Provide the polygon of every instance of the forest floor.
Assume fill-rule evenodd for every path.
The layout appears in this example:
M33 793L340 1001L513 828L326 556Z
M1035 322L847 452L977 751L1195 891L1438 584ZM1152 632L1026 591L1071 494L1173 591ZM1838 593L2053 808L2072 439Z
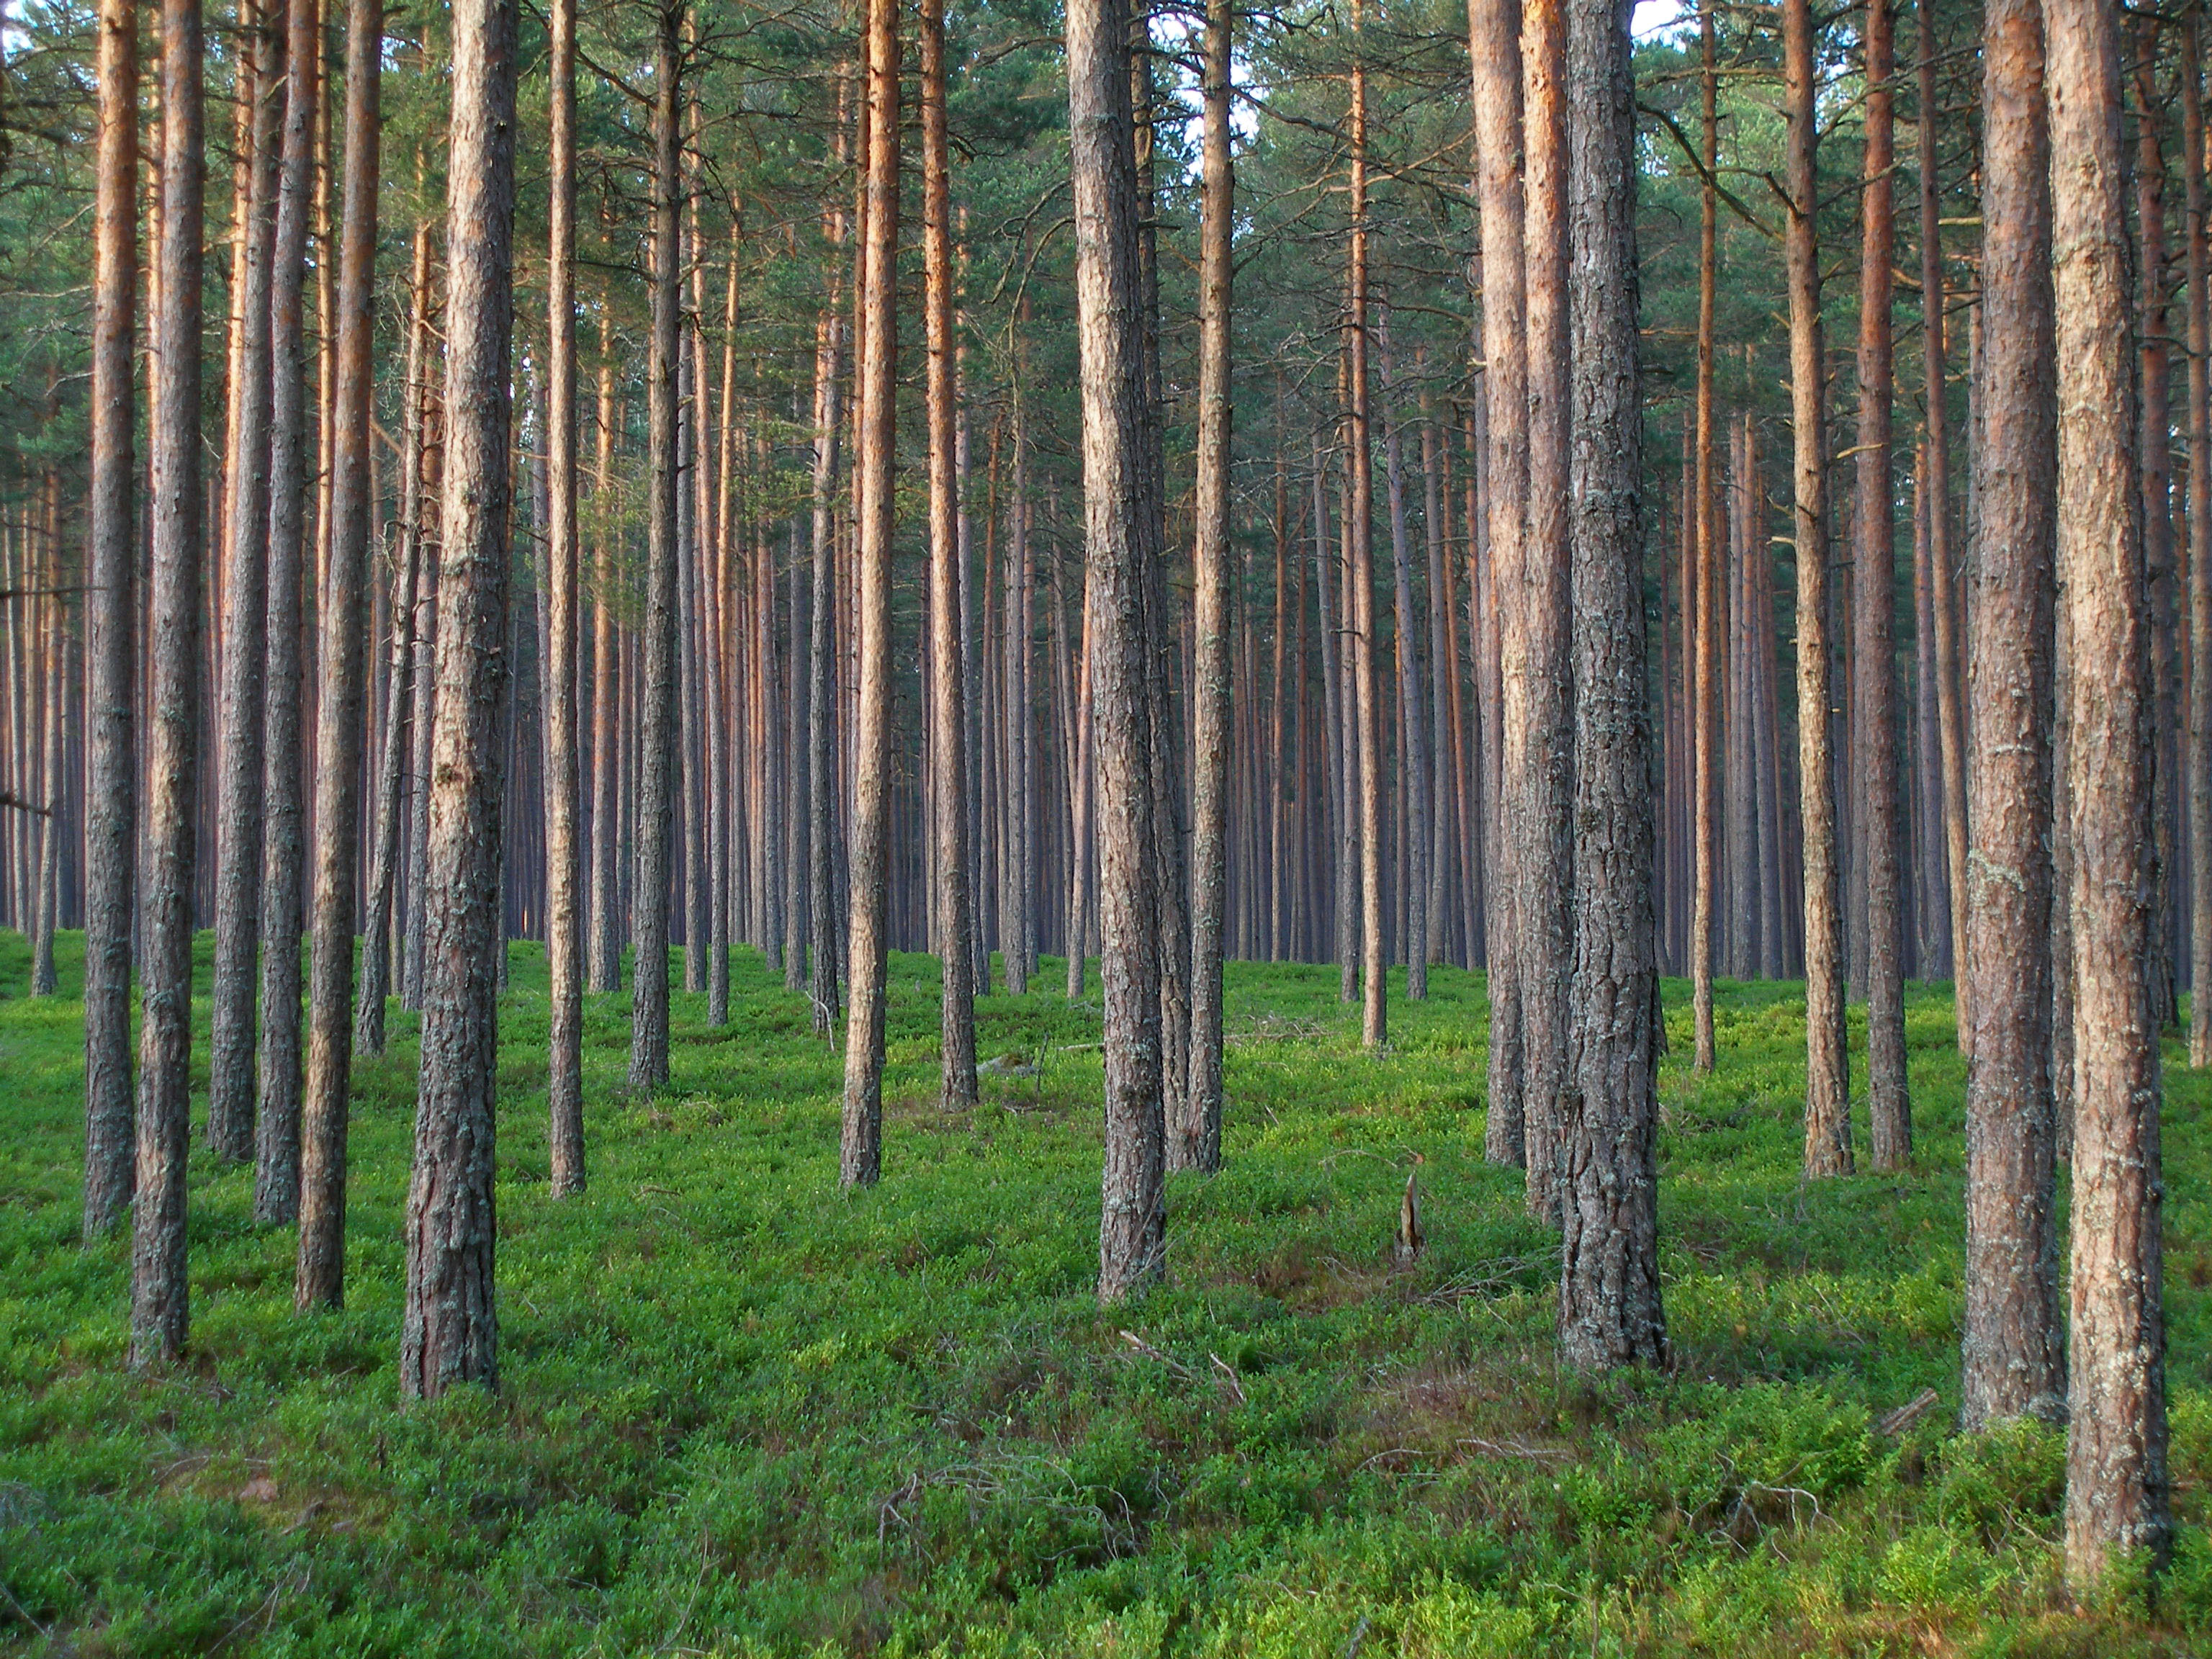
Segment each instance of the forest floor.
M543 954L519 945L501 1018L498 1270L502 1389L403 1406L395 1389L415 1021L358 1070L345 1311L294 1315L291 1234L255 1229L245 1170L192 1167L191 1360L173 1375L126 1372L127 1242L79 1249L81 937L64 938L62 1000L26 1000L27 951L0 934L0 1650L28 1653L1191 1655L2156 1655L2212 1653L2212 1083L2168 1051L2166 1141L2178 1564L2158 1588L2124 1580L2095 1607L2072 1607L2057 1574L2063 1438L2039 1428L1958 1437L1962 1073L1947 992L1916 987L1908 1013L1919 1164L1912 1176L1800 1182L1803 1001L1795 985L1723 982L1717 1074L1690 1076L1686 986L1668 983L1661 1226L1674 1370L1586 1384L1554 1370L1552 1243L1523 1214L1520 1176L1482 1161L1485 1009L1480 976L1438 969L1425 1006L1393 998L1391 1051L1366 1059L1330 968L1232 967L1224 1170L1170 1182L1168 1283L1107 1315L1094 1305L1100 1117L1097 1003L1068 1006L1051 961L1030 995L980 1003L981 1052L1043 1067L989 1079L972 1115L937 1109L933 961L893 958L884 1182L872 1193L836 1189L838 1055L809 1032L806 1005L750 952L734 964L733 1024L708 1030L702 996L677 997L673 1087L651 1101L625 1095L626 997L586 1000L587 1196L547 1197ZM1401 1271L1387 1249L1408 1173L1419 1177L1428 1249ZM1875 1425L1928 1388L1941 1402L1896 1437Z

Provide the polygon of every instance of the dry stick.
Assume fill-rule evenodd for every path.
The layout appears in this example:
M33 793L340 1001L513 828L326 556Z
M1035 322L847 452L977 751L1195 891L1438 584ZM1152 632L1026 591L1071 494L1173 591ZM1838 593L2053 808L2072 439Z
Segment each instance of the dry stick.
M1966 1011L1972 990L1966 972L1965 944L1968 885L1964 692L1960 667L1960 613L1951 539L1945 319L1939 178L1936 154L1936 93L1934 0L1919 0L1918 122L1924 404L1927 440L1929 553L1949 948L1960 1046L1967 1054L1972 1023Z
M2056 413L2047 111L2044 87L2044 10L2033 0L1995 0L1985 15L1983 305L1985 309L1980 441L1972 447L1982 521L1970 595L1969 897L1966 957L1973 1062L1967 1079L1967 1188L1962 1422L1971 1430L2023 1414L2058 1420L2067 1409L2056 1278L2051 957Z
M125 1212L132 1190L132 1113L130 1038L131 903L133 887L137 803L132 671L137 597L137 489L132 371L137 307L137 23L132 0L101 0L98 21L99 140L95 206L95 264L90 404L92 457L87 555L89 742L86 842L86 1154L82 1233L88 1242L111 1231Z
M1849 1123L1840 884L1837 862L1837 820L1831 721L1824 716L1832 701L1825 392L1815 210L1818 195L1814 21L1809 0L1784 0L1784 67L1788 162L1785 258L1789 283L1793 440L1793 536L1796 556L1798 701L1799 744L1808 1052L1805 1168L1810 1176L1847 1173L1852 1162Z
M406 1290L398 1385L404 1397L434 1398L457 1382L497 1385L497 1328L494 1292L497 961L503 954L499 907L504 653L507 586L516 12L511 0L459 0L453 15L453 94L448 167L447 444L441 535L442 588L426 889L422 1078L406 1221ZM672 30L664 24L663 54L672 55Z
M1872 1166L1883 1172L1905 1168L1911 1157L1911 1127L1904 1030L1902 899L1899 869L1901 834L1895 683L1893 483L1891 463L1893 376L1892 322L1895 256L1893 202L1894 54L1888 0L1872 0L1866 13L1862 50L1867 85L1857 375L1860 392L1856 441L1853 600L1854 732L1859 748L1854 793L1863 811L1864 837L1855 846L1853 864L1866 915L1865 985L1868 1026L1868 1111Z
M374 382L373 344L383 17L380 0L349 0L343 222L337 295L337 355L334 409L342 417L334 441L330 573L319 611L322 696L318 709L317 839L314 858L307 1061L302 1111L299 1237L295 1268L295 1306L335 1305L342 1294L350 1052L356 816L366 635L362 595L369 569L369 418ZM396 794L398 755L405 722L395 718L387 734L386 789ZM418 228L415 271L418 284L427 282L428 240ZM388 839L379 827L388 895L397 811ZM415 568L410 553L404 597L411 603ZM395 645L394 685L402 671Z
M848 1017L840 1179L844 1187L874 1185L881 1172L881 1079L884 1054L889 794L891 754L890 568L894 521L895 373L896 341L896 259L898 211L900 57L896 0L869 0L866 30L868 126L866 149L866 195L859 367L859 557L854 596L860 659L851 832L848 952L851 1003Z
M131 1364L135 1369L173 1362L182 1355L188 1328L185 1215L191 1037L191 908L196 849L194 799L198 765L199 607L203 501L199 444L204 142L203 33L199 0L162 0L161 72L162 153L157 265L161 288L152 313L151 501L153 526L148 642L150 653L141 927L142 1015L131 1285Z
M549 1146L551 1194L562 1198L583 1189L586 1176L581 1104L581 1006L582 980L578 759L578 545L574 251L575 0L554 0L550 15L550 165L547 387L546 660L543 682L546 745L545 811L549 991Z
M2065 1565L2076 1590L2089 1592L2129 1553L2160 1565L2172 1544L2162 1310L2160 1030L2165 917L2144 900L2155 890L2155 838L2145 831L2156 807L2155 625L2139 520L2129 307L2118 8L2109 0L2046 9L2051 123L2052 239L2059 428L2056 518L2060 585L2075 652L2069 690L2077 1095L2073 1164Z
M1200 256L1200 353L1194 570L1197 665L1193 686L1192 939L1190 1070L1188 1107L1166 1147L1170 1167L1212 1171L1219 1167L1224 1097L1222 1067L1223 939L1226 878L1228 751L1233 706L1228 650L1230 467L1232 414L1231 392L1233 176L1229 126L1232 21L1229 0L1208 0L1203 65L1202 212Z
M635 948L629 1085L648 1092L666 1084L669 1066L669 933L674 791L684 784L677 769L678 670L678 421L680 147L678 120L680 87L678 29L682 0L665 0L658 17L653 134L651 343L647 379L650 483L647 516L648 541L642 652L642 699L636 726L640 750L633 922Z
M291 1223L298 1210L302 1077L301 953L305 847L302 819L304 588L310 557L306 516L313 481L307 476L307 397L303 310L307 240L313 204L313 164L321 36L316 0L289 0L287 87L270 297L270 398L265 684L275 690L265 714L263 864L260 887L259 1083L255 1144L255 1217L265 1225Z

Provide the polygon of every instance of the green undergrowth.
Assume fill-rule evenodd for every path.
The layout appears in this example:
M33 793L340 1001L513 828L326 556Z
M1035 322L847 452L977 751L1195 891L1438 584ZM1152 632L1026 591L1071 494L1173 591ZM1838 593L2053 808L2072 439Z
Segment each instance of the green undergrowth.
M934 963L893 958L883 1185L866 1194L836 1188L839 1060L759 957L734 963L732 1026L708 1030L702 996L677 996L672 1086L650 1100L626 1094L626 997L587 1000L588 1194L557 1204L546 1196L544 957L519 945L502 1011L498 1188L502 1388L405 1406L395 1385L416 1022L398 1014L390 1053L357 1065L346 1310L306 1318L291 1310L292 1237L251 1224L249 1173L196 1158L191 1176L192 1352L171 1375L126 1372L127 1242L79 1248L81 939L63 940L64 1000L27 1000L27 951L0 939L0 1649L27 1653L1387 1656L2160 1655L2212 1652L2207 1085L2170 1050L2166 1126L2174 1472L2185 1531L2173 1572L2074 1607L2056 1570L2063 1443L2047 1430L1957 1437L1962 1074L1946 991L1917 988L1908 1009L1918 1158L1914 1174L1802 1183L1802 994L1793 985L1722 984L1716 1075L1690 1076L1686 987L1668 984L1661 1210L1673 1370L1586 1383L1554 1370L1553 1240L1524 1217L1519 1176L1482 1161L1485 1011L1480 976L1438 969L1425 1006L1393 999L1390 1052L1368 1059L1328 968L1232 967L1224 1170L1170 1182L1168 1282L1110 1314L1094 1305L1101 1070L1096 1000L1070 1006L1049 960L1031 994L980 1003L985 1103L951 1115L935 1103ZM1387 1248L1409 1174L1421 1192L1427 1251L1401 1270ZM1876 1423L1927 1388L1941 1403L1895 1437Z

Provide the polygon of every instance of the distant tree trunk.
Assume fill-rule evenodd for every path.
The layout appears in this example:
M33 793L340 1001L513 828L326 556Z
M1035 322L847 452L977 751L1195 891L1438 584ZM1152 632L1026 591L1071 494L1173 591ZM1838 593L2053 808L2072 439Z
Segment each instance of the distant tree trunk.
M933 686L933 768L937 919L942 974L941 1095L946 1110L974 1105L977 1097L970 902L968 884L965 674L963 653L956 460L957 397L943 0L923 0L920 15L927 277L931 657Z
M402 849L402 814L406 811L407 764L415 725L427 722L428 683L417 672L416 615L422 554L422 459L429 333L428 313L430 230L426 218L415 229L409 303L400 459L402 472L383 753L380 762L371 870L362 952L362 979L356 1018L354 1044L368 1054L381 1054L385 1047L386 1007L394 966L391 940Z
M620 869L623 728L620 720L623 646L617 630L617 526L603 520L596 532L592 650L595 680L592 700L592 831L587 988L597 994L619 990L620 959L625 930ZM596 413L595 500L606 501L617 416L609 313L601 308Z
M1815 210L1818 201L1816 83L1811 0L1784 0L1789 201L1785 246L1789 286L1794 447L1793 477L1804 956L1808 1006L1808 1076L1805 1112L1805 1170L1814 1177L1847 1173L1852 1169L1835 786L1830 720L1832 668L1824 368Z
M1567 9L1565 78L1569 107L1573 367L1572 558L1575 793L1574 933L1569 1074L1562 1098L1564 1244L1559 1328L1562 1362L1582 1370L1666 1363L1656 1226L1656 1067L1659 1038L1639 490L1642 415L1638 382L1635 214L1635 118L1627 0L1571 0Z
M2039 0L1994 0L1985 20L1982 402L1975 459L1981 519L1969 601L1970 856L1966 965L1973 1031L1967 1083L1963 1422L1970 1431L2024 1414L2058 1420L2067 1409L2057 1296L2051 1004L2055 424L2049 133L2044 82L2044 19Z
M1431 916L1433 800L1430 730L1422 686L1419 641L1407 515L1403 431L1398 410L1385 410L1385 456L1393 548L1394 624L1400 738L1399 769L1406 808L1401 829L1406 869L1404 950L1408 1000L1425 1000L1427 994L1427 969L1433 951ZM1380 335L1382 381L1387 399L1396 382L1386 321Z
M2191 1006L2189 1039L2191 1067L2212 1067L2212 313L2208 313L2208 258L2201 13L2191 12L2185 29L2182 83L2188 348L2189 451L2188 489L2190 673L2186 766L2191 859Z
M198 0L161 0L161 148L156 301L152 308L151 545L140 971L142 996L133 1224L131 1363L135 1370L173 1362L183 1354L189 1325L185 1223L192 968L191 908L195 872L203 498L200 461L204 121L202 17Z
M2061 582L2073 640L2070 731L2076 1086L2074 1151L2066 1558L2069 1578L2086 1589L2104 1576L2115 1552L2140 1551L2161 1562L2172 1547L2163 1325L2158 968L2166 919L2154 909L2154 772L2155 726L2145 555L2130 492L2136 479L2118 7L2108 0L2047 10L2051 121L2053 276L2060 406L2057 526Z
M259 926L262 944L254 1215L264 1224L289 1224L298 1213L301 1128L301 945L305 843L302 820L302 632L309 531L305 520L313 482L307 474L308 418L303 315L307 240L313 204L313 164L322 33L316 0L289 0L288 78L271 284L266 684L278 689L266 708L263 807L264 821ZM350 1017L350 984L342 1006Z
M550 17L550 175L546 460L549 521L546 525L547 653L541 685L546 743L547 951L550 982L548 1093L551 1189L556 1198L582 1190L586 1182L580 1079L582 962L580 901L577 665L579 561L576 493L574 240L575 0L553 0Z
M838 805L835 768L836 668L835 634L835 484L842 422L841 402L842 312L836 286L842 263L833 252L843 240L844 216L841 208L831 215L831 284L817 325L815 386L809 708L809 791L812 807L808 854L809 907L812 925L810 992L815 1033L828 1037L840 1013L838 955L836 937L839 913L834 897L834 844Z
M1901 836L1894 635L1894 491L1891 458L1893 386L1892 322L1895 255L1893 205L1894 53L1889 0L1869 0L1863 38L1866 99L1858 370L1860 398L1856 463L1853 688L1857 702L1855 726L1861 758L1856 781L1863 805L1865 838L1855 858L1867 915L1866 988L1869 1029L1869 1116L1873 1166L1882 1172L1905 1168L1911 1158L1911 1127L1904 1030L1903 975L1904 928L1899 862Z
M1229 653L1229 546L1233 183L1230 129L1232 16L1229 0L1207 0L1201 91L1203 108L1200 398L1194 559L1196 670L1193 690L1193 902L1191 1066L1186 1113L1167 1150L1170 1166L1212 1171L1220 1165L1223 1108L1223 942L1228 836L1228 763L1233 710Z
M1372 464L1370 407L1370 321L1366 79L1359 35L1363 26L1360 0L1354 0L1351 107L1349 313L1346 337L1348 379L1346 430L1350 493L1346 528L1352 599L1347 638L1351 651L1361 902L1360 932L1364 1044L1371 1054L1387 1042L1387 945L1383 878L1383 756L1375 659L1377 644L1372 552Z
M130 981L137 821L135 685L137 518L133 370L137 276L138 65L137 7L130 0L100 0L98 22L99 126L90 411L92 444L86 606L89 713L86 851L86 1151L82 1234L87 1243L111 1231L127 1210L133 1189Z
M1694 879L1691 945L1693 1006L1693 1067L1709 1073L1716 1065L1713 1002L1721 839L1721 776L1720 554L1714 457L1713 361L1717 269L1717 199L1712 179L1719 156L1714 0L1702 0L1699 21L1704 180L1701 184L1693 506L1695 545L1692 769Z
M1490 410L1482 455L1491 592L1501 616L1517 617L1528 586L1524 530L1528 458L1521 440L1527 391L1525 310L1519 0L1468 0L1474 118L1481 204L1483 394ZM1525 1087L1519 969L1517 842L1510 834L1489 838L1497 856L1487 873L1491 895L1486 973L1490 1012L1486 1156L1494 1164L1523 1164ZM1487 717L1486 763L1502 755L1510 740L1494 700L1486 691L1479 700Z
M240 351L232 392L230 474L222 596L217 782L216 930L207 1130L208 1146L220 1161L244 1161L253 1154L255 1103L255 985L264 823L264 732L269 488L270 270L273 237L282 37L258 9L253 16L257 60L249 153L242 164L250 170Z
M1161 1274L1164 1261L1164 1148L1157 924L1152 913L1153 758L1145 657L1145 568L1155 552L1144 437L1146 384L1142 346L1129 18L1124 0L1073 0L1066 14L1083 416L1085 538L1093 657L1091 682L1097 768L1105 1114L1099 1297L1108 1305Z
M1572 869L1569 495L1569 346L1567 170L1564 78L1565 25L1561 0L1525 0L1522 35L1526 167L1524 252L1527 295L1528 484L1523 560L1526 581L1518 659L1508 641L1505 726L1509 823L1521 840L1515 859L1521 894L1516 904L1525 1075L1524 1140L1529 1213L1553 1223L1560 1216L1559 1113L1566 1078Z
M1963 1046L1972 1029L1966 1006L1970 992L1964 965L1968 875L1965 729L1960 640L1960 622L1950 527L1949 446L1946 392L1946 319L1936 148L1936 40L1933 0L1919 0L1919 145L1924 405L1927 436L1926 472L1936 692L1941 751L1942 827L1948 926L1948 957L1954 981L1957 1030Z
M681 0L664 0L658 20L653 131L652 329L647 380L650 485L644 631L633 932L635 949L629 1084L635 1091L664 1087L669 1077L669 945L674 793L684 781L678 768L678 409L681 147L679 128Z
M860 674L854 751L848 961L851 1000L848 1015L840 1183L872 1187L881 1173L881 1097L887 957L887 883L891 751L890 568L894 527L896 319L896 271L898 227L900 56L897 0L868 0L866 189L856 466L860 497L855 599Z
M335 321L337 337L330 568L319 602L321 696L318 708L317 834L313 903L308 1050L301 1129L295 1306L336 1305L342 1296L349 1081L358 782L367 644L365 588L368 577L374 494L370 478L374 289L383 35L382 0L351 0L349 6L343 203ZM386 737L386 791L394 795L404 721L395 719ZM396 811L378 829L387 903L397 825ZM427 284L428 236L418 229L415 275ZM411 611L415 556L410 548L402 583L406 608ZM398 644L392 657L395 685L404 670ZM373 963L384 954L374 933L366 953ZM375 991L380 1038L384 997ZM403 629L401 608L394 606L394 627Z
M406 1293L399 1382L403 1397L434 1398L455 1382L497 1383L497 1327L494 1295L497 958L503 955L499 899L507 592L517 11L510 0L456 0L452 22L453 94L448 143L447 451L441 543L441 611L435 702L420 1088L406 1224ZM672 52L672 13L663 27L663 55Z

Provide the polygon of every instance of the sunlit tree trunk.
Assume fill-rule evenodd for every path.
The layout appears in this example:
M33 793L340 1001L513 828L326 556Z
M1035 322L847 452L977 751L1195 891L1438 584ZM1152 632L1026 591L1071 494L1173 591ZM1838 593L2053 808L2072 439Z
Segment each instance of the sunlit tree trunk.
M307 1060L302 1114L300 1212L294 1299L300 1309L337 1304L342 1295L349 1082L358 782L367 646L365 586L369 578L374 323L383 29L382 0L349 0L343 200L336 313L337 342L330 568L319 606L321 698L318 708L317 837L314 857ZM387 736L386 789L395 794L403 723L395 720ZM387 903L397 813L379 831ZM427 284L428 234L417 230L415 276ZM409 551L402 594L411 611L414 554ZM366 955L382 956L381 939L371 937ZM398 646L393 657L395 684L404 669ZM380 1036L384 992L375 988Z
M2069 1442L2065 1533L2067 1573L2079 1588L2093 1587L2123 1551L2162 1560L2173 1540L2167 1450L2162 1279L2159 969L2166 920L2154 908L2154 693L2144 549L2135 502L2134 360L2130 318L2118 6L2106 0L2050 7L2048 22L2054 295L2059 405L2057 537L2060 582L2071 631L2070 727L2076 1098L2073 1154Z
M514 190L517 14L511 0L457 0L453 15L452 119L448 131L447 447L441 538L441 611L434 702L421 1075L406 1222L406 1290L398 1382L402 1396L434 1399L456 1382L497 1383L497 1324L494 1296L497 961L503 953L499 890L507 587ZM664 27L664 52L672 40L672 17Z

